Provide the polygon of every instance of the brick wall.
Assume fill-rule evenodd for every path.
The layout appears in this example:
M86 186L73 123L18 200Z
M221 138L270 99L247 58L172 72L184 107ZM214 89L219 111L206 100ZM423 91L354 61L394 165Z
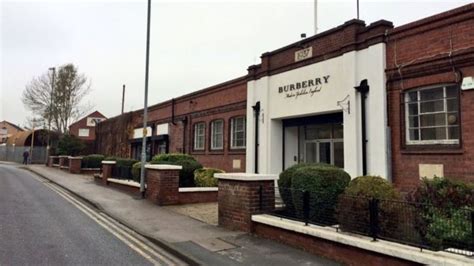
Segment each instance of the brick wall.
M392 160L392 168L393 182L400 188L405 191L409 190L419 182L419 164L444 164L444 176L465 180L474 181L474 112L472 108L474 101L474 90L460 92L460 114L461 136L460 145L450 145L414 146L405 144L405 121L403 103L403 94L406 90L444 83L461 83L461 76L474 76L474 3L466 6L396 28L389 32L387 47L387 79L389 124L391 128Z
M275 205L274 180L264 181L244 181L219 179L218 190L219 190L218 197L219 208L218 213L219 225L232 230L237 230L250 232L252 229L251 215L273 210ZM262 189L262 199L264 199L262 203L260 203L260 189Z
M304 250L308 252L340 262L346 265L364 265L368 266L375 265L393 266L408 265L421 265L419 264L388 256L349 246L307 235L289 231L282 229L254 222L253 229L254 229L254 233L262 237L284 243Z
M155 128L157 124L169 123L169 152L187 153L193 155L206 167L212 167L222 169L228 172L245 170L245 149L237 150L230 149L230 118L246 115L246 100L247 94L246 77L242 77L220 84L149 107L149 120L148 124L153 130L152 135L156 135ZM133 129L142 127L143 119L142 109L133 112L112 118L100 123L97 129L97 152L108 155L114 155L124 157L130 157L132 153L130 141L133 134ZM224 120L224 149L216 151L210 150L210 123L218 119ZM193 151L193 125L198 122L206 122L206 140L205 151ZM233 168L233 160L240 160L240 168ZM156 149L152 152L156 154Z

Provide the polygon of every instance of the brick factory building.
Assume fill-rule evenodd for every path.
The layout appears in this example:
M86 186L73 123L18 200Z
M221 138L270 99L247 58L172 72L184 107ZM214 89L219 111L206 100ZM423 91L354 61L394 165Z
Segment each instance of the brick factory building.
M359 20L351 20L340 26L262 55L260 64L248 68L248 75L149 107L149 114L147 155L149 160L154 153L181 152L193 155L205 166L237 172L279 173L293 164L304 162L324 162L341 166L353 177L366 174L382 176L392 181L400 188L407 189L417 183L420 177L445 176L474 181L474 113L471 109L474 103L474 3L395 28L391 22L381 20L368 25ZM142 109L101 122L97 128L97 153L138 158L141 152L142 122Z
M149 107L147 134L148 139L146 150L148 161L154 155L164 153L187 153L192 155L200 161L205 166L240 172L245 171L246 125L246 99L247 81L246 77L242 77L173 99ZM97 128L97 152L109 155L114 155L139 159L141 154L143 127L143 110L139 110L109 119L99 124Z

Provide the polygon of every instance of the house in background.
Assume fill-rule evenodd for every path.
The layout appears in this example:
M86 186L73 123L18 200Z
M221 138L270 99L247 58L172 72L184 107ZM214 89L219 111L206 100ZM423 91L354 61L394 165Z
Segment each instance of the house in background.
M107 119L105 116L98 111L95 111L77 121L69 126L69 133L75 136L84 141L87 147L87 153L94 153L94 142L96 138L95 129L96 125L100 122Z
M18 126L14 124L4 120L5 121L0 122L0 144L6 143L8 138L17 133L20 132L24 131L23 129Z

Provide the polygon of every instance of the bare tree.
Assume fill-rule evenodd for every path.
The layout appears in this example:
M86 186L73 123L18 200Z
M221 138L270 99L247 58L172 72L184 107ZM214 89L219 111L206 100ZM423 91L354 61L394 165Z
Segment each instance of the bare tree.
M81 103L83 99L90 91L90 83L84 74L78 73L78 69L72 64L67 64L60 67L54 79L50 73L46 73L38 77L36 77L28 84L23 92L22 99L25 106L36 115L41 117L46 121L51 121L53 129L62 133L66 133L71 122L83 115L89 108Z

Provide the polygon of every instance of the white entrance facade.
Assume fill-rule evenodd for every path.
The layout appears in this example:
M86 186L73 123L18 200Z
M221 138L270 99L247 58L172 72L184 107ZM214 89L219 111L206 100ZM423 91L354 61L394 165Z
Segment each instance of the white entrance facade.
M365 163L366 174L377 175L390 179L390 138L387 126L387 112L385 82L385 43L379 43L360 50L354 50L333 58L273 75L264 76L248 82L247 87L247 149L246 156L248 173L279 174L285 169L297 163L306 162L323 162L343 167L353 178L362 175ZM353 88L366 79L370 88L366 98L365 122L366 140L366 157L363 156L361 94ZM258 123L255 109L259 104Z

